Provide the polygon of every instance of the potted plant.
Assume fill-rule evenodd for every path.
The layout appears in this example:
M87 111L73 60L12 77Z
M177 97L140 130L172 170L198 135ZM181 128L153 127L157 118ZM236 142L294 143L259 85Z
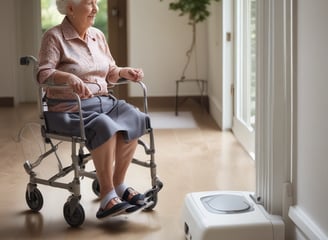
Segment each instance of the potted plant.
M197 23L202 22L207 19L207 18L210 14L208 8L212 1L216 1L217 2L221 0L178 0L169 4L169 9L180 12L180 16L188 15L188 20L189 20L188 24L192 26L192 39L190 48L186 51L187 61L183 69L182 75L181 76L181 80L185 79L185 73L187 69L190 62L191 56L196 44L196 27Z

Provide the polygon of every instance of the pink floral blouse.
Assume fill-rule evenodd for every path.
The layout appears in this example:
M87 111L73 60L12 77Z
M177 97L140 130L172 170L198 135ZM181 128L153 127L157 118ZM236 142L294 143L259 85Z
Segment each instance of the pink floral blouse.
M51 81L54 73L58 70L74 74L84 81L94 95L103 95L107 94L107 81L115 82L119 77L119 67L117 67L111 54L104 34L99 30L93 27L90 27L87 32L86 39L82 40L67 18L64 18L63 23L48 30L43 36L39 56L38 82L42 83L46 81ZM74 99L71 89L47 89L47 97L55 99Z

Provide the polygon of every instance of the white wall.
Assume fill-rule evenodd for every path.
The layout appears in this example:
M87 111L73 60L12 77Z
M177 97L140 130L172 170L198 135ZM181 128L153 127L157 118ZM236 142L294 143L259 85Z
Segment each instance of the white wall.
M42 32L41 27L41 14L39 10L40 8L40 0L16 0L16 15L17 23L15 27L16 31L17 40L16 44L17 54L17 58L15 63L18 63L19 58L22 56L32 55L37 57L39 49L41 36ZM17 93L17 102L30 102L35 101L37 95L36 86L34 83L33 75L31 67L24 67L17 65L17 80L18 84Z
M296 86L296 99L297 105L296 112L297 126L296 130L295 181L295 200L296 207L293 211L294 214L301 214L303 221L307 226L311 225L316 232L324 239L328 239L328 209L327 205L328 195L328 190L327 186L328 180L328 146L327 142L328 130L328 123L327 125L328 113L327 109L328 103L328 62L327 58L328 54L328 27L327 29L328 16L327 12L328 6L328 1L324 0L309 1L307 0L297 0L297 29Z
M1 84L0 93L0 97L14 97L15 103L29 101L35 101L36 91L33 85L33 80L31 68L28 68L19 66L19 58L24 55L37 55L41 30L39 22L40 22L38 8L39 0L31 0L27 1L23 0L16 0L12 1L3 1L0 10L0 26L2 30L3 36L0 41L0 50L1 54L0 63L0 80Z
M149 96L175 96L175 80L180 78L186 59L185 53L190 46L192 38L192 28L188 25L188 21L187 17L180 17L178 13L169 9L169 1L165 0L161 2L158 0L128 0L128 39L129 65L133 66L142 67L145 73L145 82L149 90ZM200 23L197 28L197 68L194 55L187 72L186 77L193 78L208 78L207 69L208 64L207 37L207 28L206 23ZM195 84L184 83L181 87L181 95L195 95L200 94ZM140 91L133 89L129 92L131 96L135 96L140 95Z
M212 3L210 8L211 14L208 21L208 52L209 56L208 67L208 81L209 79L208 87L208 91L210 110L213 118L216 122L218 126L223 127L223 101L223 71L222 67L223 63L223 51L222 47L223 43L222 30L223 26L222 15L222 2L217 3Z
M145 70L145 79L149 92L149 96L175 96L176 86L175 81L181 77L182 71L186 61L186 51L190 48L192 33L192 28L187 24L188 20L186 16L182 17L176 12L169 10L169 0L165 0L161 2L158 0L137 0L139 1L128 0L128 39L129 65L141 67ZM227 129L231 127L231 113L230 84L232 77L226 70L225 75L230 79L226 79L223 83L223 46L226 50L225 60L229 59L228 55L233 53L227 51L232 48L232 43L224 42L222 32L222 2L225 2L226 11L230 11L232 6L229 0L223 0L218 3L213 1L210 7L211 15L207 21L197 25L197 47L186 73L186 78L199 78L208 80L208 92L210 108L210 113L217 124L223 129ZM199 89L195 83L185 83L180 85L179 95L199 95ZM137 87L130 89L130 96L140 96L140 90ZM228 25L226 31L231 31ZM226 15L227 20L232 16Z
M211 115L219 127L223 130L229 130L232 126L232 121L233 97L231 93L231 85L233 81L233 53L234 42L233 19L233 1L229 0L222 0L219 2L212 2L210 9L211 14L208 20L208 82L208 95ZM231 33L231 42L226 39L226 33Z
M16 78L16 68L17 62L16 55L17 57L16 44L17 37L16 32L16 22L15 5L15 1L2 1L0 11L0 28L2 32L1 36L0 53L1 51L0 66L0 81L1 85L0 92L0 97L12 97L17 95L16 90L17 83Z

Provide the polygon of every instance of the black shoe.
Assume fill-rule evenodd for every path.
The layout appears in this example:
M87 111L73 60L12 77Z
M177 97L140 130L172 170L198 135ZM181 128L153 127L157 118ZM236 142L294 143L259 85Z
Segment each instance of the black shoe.
M128 187L124 192L122 197L122 201L123 200L129 203L129 204L137 206L142 207L147 204L145 202L145 198L144 194L138 193L137 191L130 187Z
M136 206L132 205L125 201L123 201L116 204L112 207L108 209L104 209L100 208L97 213L96 216L97 218L112 217L133 212L132 209L136 208L134 207ZM136 211L135 209L134 211Z

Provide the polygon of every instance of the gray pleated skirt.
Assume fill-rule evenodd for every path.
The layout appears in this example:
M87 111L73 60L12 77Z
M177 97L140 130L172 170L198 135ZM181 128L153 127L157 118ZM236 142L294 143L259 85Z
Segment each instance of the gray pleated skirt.
M123 100L119 100L105 96L100 96L84 100L81 101L82 107L83 119L87 141L86 146L89 150L93 150L101 145L117 133L121 132L125 140L128 141L138 138L145 134L148 127L150 127L149 117L145 113L141 112L133 106L127 103ZM80 136L80 122L78 113L62 112L46 112L45 116L47 127L50 132L67 136Z

